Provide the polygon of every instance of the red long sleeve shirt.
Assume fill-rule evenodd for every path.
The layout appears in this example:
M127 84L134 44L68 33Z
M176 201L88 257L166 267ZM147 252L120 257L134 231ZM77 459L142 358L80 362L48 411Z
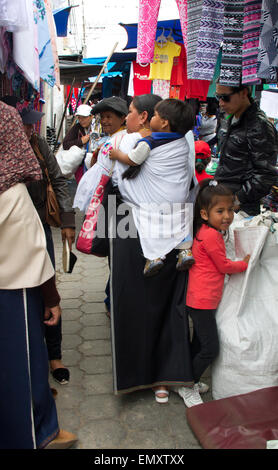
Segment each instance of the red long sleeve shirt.
M195 259L195 264L189 269L189 277L186 300L186 305L193 308L200 309L216 309L220 302L223 291L225 274L231 274L245 271L249 265L243 261L232 261L226 258L226 250L222 234L215 229L203 224L193 241L192 251Z

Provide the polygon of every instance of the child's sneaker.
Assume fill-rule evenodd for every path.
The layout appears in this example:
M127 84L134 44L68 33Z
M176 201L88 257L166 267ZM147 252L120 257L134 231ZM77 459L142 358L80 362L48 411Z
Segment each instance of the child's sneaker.
M190 407L198 405L203 403L203 401L200 395L198 384L195 384L193 388L185 387L184 386L180 387L174 387L173 390L174 391L179 394L180 397L183 398L184 402L187 407Z
M190 268L195 262L191 249L182 249L184 250L179 250L178 259L177 266L176 264L176 269L180 271L184 271Z
M160 258L153 260L147 260L145 265L144 272L144 276L146 277L150 277L156 274L162 268L164 264L162 259Z

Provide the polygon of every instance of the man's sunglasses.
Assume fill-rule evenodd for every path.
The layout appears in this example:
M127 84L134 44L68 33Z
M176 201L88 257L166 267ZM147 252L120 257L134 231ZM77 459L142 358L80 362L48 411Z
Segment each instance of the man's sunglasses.
M221 100L227 103L230 102L230 97L235 94L239 92L238 91L234 91L234 92L227 94L215 94L215 98L219 101Z

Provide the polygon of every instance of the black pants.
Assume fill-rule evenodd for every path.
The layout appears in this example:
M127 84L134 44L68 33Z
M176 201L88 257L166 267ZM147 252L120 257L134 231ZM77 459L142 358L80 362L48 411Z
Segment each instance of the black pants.
M49 361L54 360L61 359L62 357L61 349L62 337L62 321L60 316L58 324L51 326L45 325L45 339L47 347ZM43 224L45 232L47 245L47 250L54 268L55 270L55 258L54 247L51 229L48 224Z
M187 312L191 318L193 323L193 335L191 343L191 355L192 361L194 382L198 383L202 375L206 369L213 361L217 356L219 352L219 342L215 314L216 310L210 310L196 309L186 306Z

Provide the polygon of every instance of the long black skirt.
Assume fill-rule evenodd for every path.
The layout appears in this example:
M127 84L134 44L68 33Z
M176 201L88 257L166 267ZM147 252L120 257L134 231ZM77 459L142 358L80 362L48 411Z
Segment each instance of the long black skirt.
M153 277L147 278L143 276L145 261L138 236L134 238L123 239L118 236L110 239L111 307L112 351L113 359L114 389L115 394L131 392L135 390L153 387L159 385L193 385L193 380L190 349L190 340L188 320L185 311L186 281L186 274L176 270L177 254L176 249L167 255L162 270ZM117 216L117 226L121 220L125 216Z
M39 287L30 289L8 290L0 290L0 316L1 320L0 339L0 355L1 359L0 378L0 449L29 449L42 448L55 438L59 431L56 407L48 382L48 359L46 346L44 340L44 333L42 320L43 310L43 303Z

